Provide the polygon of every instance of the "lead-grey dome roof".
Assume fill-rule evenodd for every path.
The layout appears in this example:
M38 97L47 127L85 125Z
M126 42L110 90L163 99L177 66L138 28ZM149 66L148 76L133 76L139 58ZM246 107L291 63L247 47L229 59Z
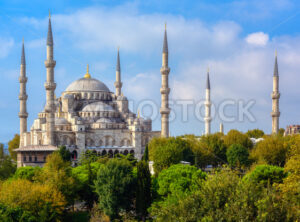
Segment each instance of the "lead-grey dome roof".
M102 102L96 102L89 104L85 106L82 110L84 112L93 112L110 111L114 111L114 110L111 106L106 104Z
M72 92L77 91L75 92L90 91L99 91L110 92L107 86L102 82L96 79L92 78L81 78L73 82L67 87L66 91L68 92Z

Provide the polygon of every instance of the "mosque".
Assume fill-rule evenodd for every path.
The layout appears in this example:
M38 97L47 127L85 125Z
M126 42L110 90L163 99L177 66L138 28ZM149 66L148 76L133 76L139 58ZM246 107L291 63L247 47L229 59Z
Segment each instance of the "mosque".
M26 86L27 80L24 41L22 47L20 74L19 80L20 84L20 92L19 96L20 104L20 110L19 114L20 122L20 144L19 148L15 150L17 153L17 163L18 167L25 166L43 166L46 160L47 155L58 149L59 146L66 146L72 155L72 161L75 166L81 154L87 150L91 150L98 155L106 155L113 156L119 153L124 154L132 153L137 159L141 159L146 145L151 138L156 137L168 137L169 133L169 117L170 109L168 104L170 89L168 85L168 78L170 70L168 66L168 52L167 33L165 28L162 58L162 67L160 71L162 76L161 99L161 131L152 131L152 121L149 119L145 119L129 110L128 105L128 99L123 95L122 90L121 71L119 49L117 56L115 90L114 93L101 81L92 77L87 66L87 71L84 77L72 82L58 98L55 97L55 91L56 87L54 70L56 63L54 59L54 44L51 23L51 17L49 16L48 32L47 39L47 57L45 61L46 73L46 81L44 84L46 92L46 104L44 108L38 115L29 131L27 131L27 101Z

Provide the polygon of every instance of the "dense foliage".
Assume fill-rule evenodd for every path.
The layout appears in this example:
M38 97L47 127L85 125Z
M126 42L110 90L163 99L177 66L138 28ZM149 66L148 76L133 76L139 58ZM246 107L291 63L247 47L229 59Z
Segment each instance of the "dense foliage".
M27 166L16 169L15 163L10 155L4 154L3 147L0 143L0 221L27 221L31 222L44 221L143 221L294 221L300 220L300 136L265 135L262 131L255 129L244 133L232 129L227 135L219 133L198 137L191 135L174 138L154 138L148 145L142 161L138 161L131 155L126 156L119 154L112 158L105 156L100 157L94 152L89 151L82 153L76 167L71 167L69 151L64 147L60 147L59 151L49 155L43 168ZM147 160L154 162L155 174L151 176ZM259 138L263 137L263 141L253 145L250 138ZM19 139L15 139L12 144L16 144ZM77 208L81 211L72 211Z

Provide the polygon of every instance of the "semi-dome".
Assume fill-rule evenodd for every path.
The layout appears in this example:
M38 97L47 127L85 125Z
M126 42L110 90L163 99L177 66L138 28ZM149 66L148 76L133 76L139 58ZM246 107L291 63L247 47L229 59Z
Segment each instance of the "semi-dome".
M66 92L75 92L100 91L109 92L109 90L107 86L102 82L96 79L92 78L81 78L73 82L67 87Z
M106 104L102 102L96 102L89 104L85 106L82 110L84 112L93 112L110 111L114 111L114 110L111 106Z

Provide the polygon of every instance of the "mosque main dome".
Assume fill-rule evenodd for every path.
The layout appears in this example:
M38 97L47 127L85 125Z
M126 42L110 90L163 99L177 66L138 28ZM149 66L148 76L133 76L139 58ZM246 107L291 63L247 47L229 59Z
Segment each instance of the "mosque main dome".
M83 77L85 78L81 78L73 82L67 87L65 91L68 92L74 92L91 91L99 91L110 92L107 86L102 82L96 79L92 78L87 78Z
M69 85L65 91L68 92L78 92L89 91L106 92L110 92L107 86L102 82L96 79L92 78L89 72L89 66L87 66L87 72L84 77L85 78L81 78L73 82Z

